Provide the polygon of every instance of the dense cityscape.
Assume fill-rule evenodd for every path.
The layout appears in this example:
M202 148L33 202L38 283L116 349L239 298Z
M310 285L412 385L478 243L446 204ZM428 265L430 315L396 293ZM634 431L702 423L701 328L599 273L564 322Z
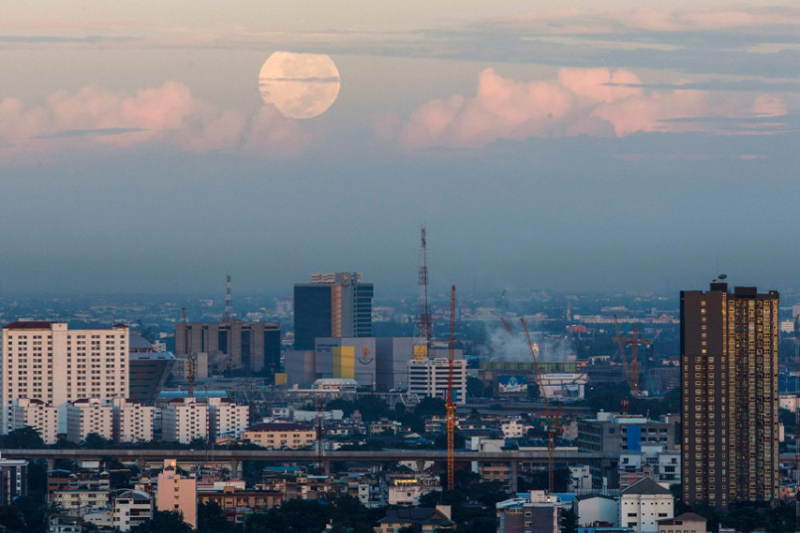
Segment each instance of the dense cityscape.
M629 533L793 531L798 480L800 397L800 298L729 284L721 274L707 288L670 293L571 294L544 290L503 290L493 294L433 293L429 287L425 232L423 228L417 292L403 298L386 297L359 272L313 274L279 297L236 294L231 275L221 280L219 294L202 297L4 297L0 302L3 326L2 386L2 524L6 529L68 533L87 531L374 531L392 533L416 531Z

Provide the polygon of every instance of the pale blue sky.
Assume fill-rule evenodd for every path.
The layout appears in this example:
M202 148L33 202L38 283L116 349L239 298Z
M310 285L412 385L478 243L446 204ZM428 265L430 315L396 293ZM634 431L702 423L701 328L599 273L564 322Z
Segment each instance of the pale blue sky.
M0 157L1 277L7 292L215 291L225 271L234 274L241 289L280 290L313 271L359 270L380 285L413 288L418 225L429 225L434 282L484 287L629 288L698 286L719 265L742 281L772 287L794 286L799 255L793 242L798 192L800 97L800 10L788 2L671 2L669 11L654 2L594 2L443 0L437 2L213 1L110 2L65 0L25 3L0 0ZM338 100L320 117L302 122L286 118L259 97L258 74L264 60L277 50L331 55L342 77Z

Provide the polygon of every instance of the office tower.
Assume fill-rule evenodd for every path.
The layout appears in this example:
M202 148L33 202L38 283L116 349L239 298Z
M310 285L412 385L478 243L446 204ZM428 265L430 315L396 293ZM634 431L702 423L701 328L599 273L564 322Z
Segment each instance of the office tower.
M69 330L66 323L29 321L22 321L9 324L3 328L2 353L2 434L10 429L11 417L14 401L21 399L36 399L53 406L88 398L102 399L127 398L129 390L128 350L129 346L127 326L119 325L106 329Z
M193 529L197 527L197 507L196 503L197 495L196 478L192 475L186 476L178 473L176 459L165 459L164 468L158 476L156 499L156 507L158 511L177 512L181 514L184 522L190 525Z
M713 282L709 291L681 291L682 468L683 499L687 504L704 503L722 508L735 501L769 501L777 498L779 485L778 414L777 374L778 370L779 296L776 290L758 294L756 287L737 287L729 293L727 283Z
M361 273L329 273L312 275L309 283L294 284L294 318L295 350L313 350L316 337L372 337L372 309L373 287L372 283L363 283Z
M449 380L449 360L445 358L424 359L412 360L409 363L409 371L408 392L415 394L420 397L435 397L446 399ZM467 379L467 365L465 359L455 359L454 363L453 376L453 395L455 404L465 404L467 395L466 383Z
M280 324L276 322L246 322L232 319L219 322L180 322L176 325L175 354L179 357L200 353L208 355L210 368L217 371L244 370L253 373L272 375L280 370Z
M138 401L150 404L154 403L176 361L173 354L155 346L137 333L131 332L130 336L129 367L129 398Z

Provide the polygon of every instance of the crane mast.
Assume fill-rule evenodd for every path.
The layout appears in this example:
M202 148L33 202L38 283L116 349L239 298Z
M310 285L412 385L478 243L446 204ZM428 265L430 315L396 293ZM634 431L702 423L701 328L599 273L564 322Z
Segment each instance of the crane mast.
M449 490L455 490L455 437L456 409L453 392L454 378L455 334L456 308L456 285L451 285L450 312L450 321L448 351L448 383L446 405L447 439L447 477Z
M420 264L418 274L418 283L420 291L419 301L418 318L419 335L424 339L426 348L425 357L430 357L432 342L432 319L430 311L429 290L428 265L427 260L427 236L426 227L422 226L420 232Z

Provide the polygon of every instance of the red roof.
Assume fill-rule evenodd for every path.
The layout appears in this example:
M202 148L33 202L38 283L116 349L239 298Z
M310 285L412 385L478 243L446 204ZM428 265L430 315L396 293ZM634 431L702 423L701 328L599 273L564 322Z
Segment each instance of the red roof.
M15 321L4 326L4 329L50 329L52 322L48 321Z

